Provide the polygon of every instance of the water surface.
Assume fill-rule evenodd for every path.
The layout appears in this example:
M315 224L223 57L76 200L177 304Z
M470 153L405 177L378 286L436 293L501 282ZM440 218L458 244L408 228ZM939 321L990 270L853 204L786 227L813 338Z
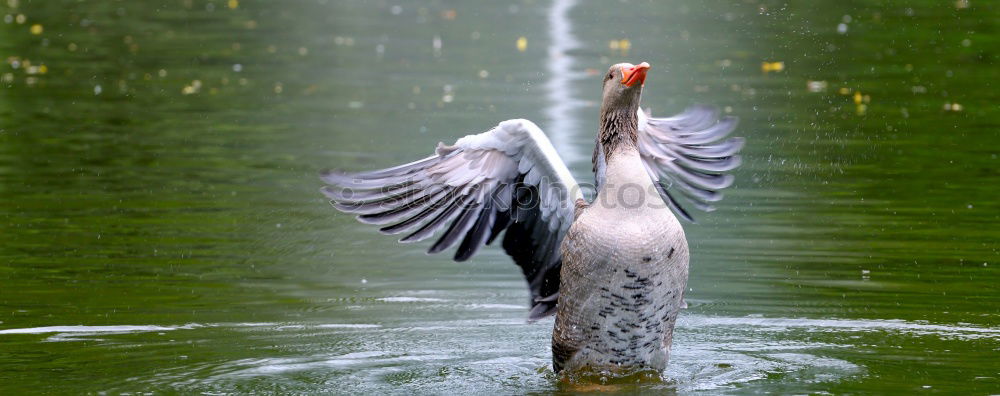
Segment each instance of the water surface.
M424 245L402 245L332 210L319 193L319 170L380 168L426 156L435 146L517 116L536 120L550 135L578 179L588 181L601 75L612 62L653 63L642 101L657 114L675 113L694 103L712 103L742 119L738 134L748 139L743 166L718 211L699 215L699 224L686 226L692 250L689 309L682 313L664 383L618 385L604 390L692 393L836 393L929 392L1000 393L1000 171L1000 118L995 90L998 9L990 2L817 1L793 6L778 2L589 2L562 0L473 5L438 1L201 1L97 2L21 0L0 5L0 268L0 393L34 392L543 393L570 391L549 369L551 321L525 324L528 293L519 273L499 249L486 249L467 264L423 254Z

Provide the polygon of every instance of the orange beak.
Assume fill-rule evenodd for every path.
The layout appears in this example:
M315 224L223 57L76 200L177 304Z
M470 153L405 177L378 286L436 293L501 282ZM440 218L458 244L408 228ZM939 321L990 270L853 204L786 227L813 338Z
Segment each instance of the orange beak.
M644 83L647 71L651 67L648 62L643 62L638 65L623 68L622 71L623 74L622 83L628 87L631 87L638 82L640 85Z

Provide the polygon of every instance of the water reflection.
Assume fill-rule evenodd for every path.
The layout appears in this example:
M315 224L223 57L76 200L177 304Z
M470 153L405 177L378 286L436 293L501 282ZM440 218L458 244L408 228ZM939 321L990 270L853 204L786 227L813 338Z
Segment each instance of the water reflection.
M579 127L580 116L578 110L585 104L576 95L572 85L583 75L573 69L574 65L572 51L580 45L573 33L573 26L568 14L576 4L576 0L554 0L548 12L548 31L550 40L547 63L547 78L545 89L548 102L544 113L548 121L543 128L551 139L562 159L570 166L590 157L581 154L578 149L580 141L587 141Z
M697 103L715 103L741 118L740 134L748 138L744 168L720 208L686 229L693 250L689 308L681 317L667 383L625 391L791 393L895 393L928 389L949 393L997 393L997 325L999 140L994 96L985 86L996 77L990 30L997 7L989 2L906 4L825 1L784 5L761 2L520 2L516 4L367 1L238 2L236 9L218 1L89 2L1 1L0 61L0 392L317 393L558 393L561 387L549 370L551 322L524 324L526 292L521 276L499 249L486 249L469 264L422 254L425 246L400 244L333 212L317 193L320 168L373 169L423 157L436 145L517 115L540 121L577 176L587 177L600 80L580 71L605 70L612 62L646 60L655 65L643 101L660 115Z

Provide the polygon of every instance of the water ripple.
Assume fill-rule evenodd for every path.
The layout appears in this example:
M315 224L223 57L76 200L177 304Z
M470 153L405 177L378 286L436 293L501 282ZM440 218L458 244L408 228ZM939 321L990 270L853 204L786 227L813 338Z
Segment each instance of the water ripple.
M129 346L138 354L143 347L155 352L157 345L175 345L173 341L141 335L147 333L176 332L172 338L224 344L234 340L251 338L282 347L251 350L241 359L205 360L158 371L154 376L137 376L131 380L159 388L196 390L215 389L226 392L266 380L288 390L316 389L316 385L333 386L337 392L398 392L400 386L415 386L429 393L455 393L456 385L505 393L515 389L551 390L559 384L549 365L547 340L551 322L531 326L519 318L494 318L434 320L396 325L361 323L231 323L164 325L52 326L0 330L0 335L8 336L55 333L43 341L107 341L92 337L135 336L114 338L112 344ZM682 314L664 383L643 388L677 391L703 391L716 392L791 375L800 384L826 384L871 370L851 355L838 352L857 349L856 337L878 332L899 337L933 336L955 340L1000 340L1000 328L899 320L824 319L745 316L739 317ZM817 338L817 332L831 336ZM773 333L782 333L780 340Z

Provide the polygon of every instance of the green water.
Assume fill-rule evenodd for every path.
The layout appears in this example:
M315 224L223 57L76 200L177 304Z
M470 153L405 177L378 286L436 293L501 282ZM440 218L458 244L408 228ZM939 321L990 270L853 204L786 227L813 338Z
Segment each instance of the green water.
M643 102L658 114L676 112L693 103L715 103L742 119L738 134L747 138L743 168L719 209L686 228L692 251L689 308L681 314L665 383L615 385L604 390L692 393L1000 393L1000 98L997 94L1000 8L990 1L864 1L608 2L569 4L569 32L579 45L568 52L570 72L554 80L549 45L555 45L550 1L469 4L449 1L79 1L20 0L0 2L0 147L0 394L39 393L557 393L577 390L559 382L549 368L551 320L526 325L527 291L516 267L496 248L487 249L466 264L424 254L425 245L400 245L332 209L318 192L318 172L325 168L364 169L389 166L428 155L439 140L447 142L517 116L567 128L548 131L579 180L588 180L601 72L616 61L651 62ZM783 70L764 73L762 62L783 62Z

